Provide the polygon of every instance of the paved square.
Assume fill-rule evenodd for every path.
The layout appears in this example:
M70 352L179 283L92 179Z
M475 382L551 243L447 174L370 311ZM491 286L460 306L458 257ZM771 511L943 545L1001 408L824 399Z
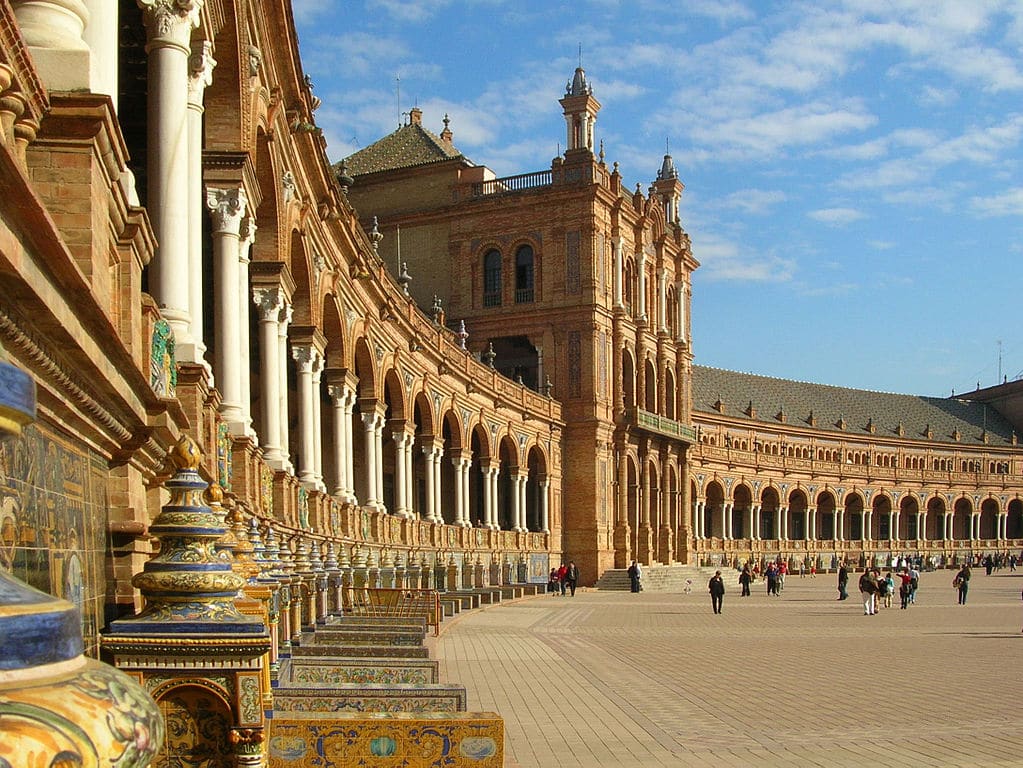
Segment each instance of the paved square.
M434 643L442 680L466 685L470 710L495 710L505 718L507 768L645 768L663 766L985 766L1023 766L1020 695L1023 682L1023 571L986 576L981 568L974 572L967 606L958 606L950 570L923 574L916 605L900 611L897 598L876 616L865 616L855 590L845 602L838 602L834 575L790 576L780 597L768 597L762 581L743 599L732 574L721 615L713 615L705 584L688 594L579 591L576 597L539 597L472 612L452 622Z

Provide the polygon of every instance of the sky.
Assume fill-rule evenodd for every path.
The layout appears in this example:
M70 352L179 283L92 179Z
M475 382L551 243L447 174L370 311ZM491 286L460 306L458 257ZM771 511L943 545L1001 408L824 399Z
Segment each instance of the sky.
M293 0L303 65L323 103L314 117L328 140L328 156L334 162L395 130L413 105L422 109L424 126L438 135L448 114L455 145L468 159L505 176L547 169L565 145L566 130L559 101L580 62L601 106L594 132L609 165L616 161L629 188L649 188L668 150L685 185L680 214L700 267L693 275L692 340L696 364L790 379L881 391L944 397L1023 377L1023 342L1020 293L1023 272L1023 4L1018 0L746 0L684 0L678 3L601 0Z

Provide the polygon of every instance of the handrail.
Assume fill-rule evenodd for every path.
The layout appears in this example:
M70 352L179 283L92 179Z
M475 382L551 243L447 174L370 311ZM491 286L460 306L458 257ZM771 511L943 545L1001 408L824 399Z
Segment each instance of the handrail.
M352 608L353 613L366 616L379 617L414 618L424 618L426 625L434 627L434 635L438 637L441 615L439 593L432 589L381 588L369 588L355 589Z

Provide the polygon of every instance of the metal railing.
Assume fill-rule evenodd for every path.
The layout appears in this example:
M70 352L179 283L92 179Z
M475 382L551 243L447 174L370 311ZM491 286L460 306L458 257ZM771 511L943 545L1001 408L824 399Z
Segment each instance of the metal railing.
M471 183L471 196L478 197L550 186L553 182L551 170L545 170L525 174Z
M433 626L435 636L439 634L439 626L441 618L440 601L438 591L430 589L356 588L353 595L352 614L364 616L423 619L427 626Z

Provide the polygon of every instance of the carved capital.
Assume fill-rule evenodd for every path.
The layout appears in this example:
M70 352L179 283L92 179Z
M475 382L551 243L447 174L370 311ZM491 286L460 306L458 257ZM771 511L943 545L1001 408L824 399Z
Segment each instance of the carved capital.
M286 303L283 289L278 286L266 288L255 288L252 293L253 301L259 309L261 321L278 322Z
M189 60L188 102L191 107L202 108L205 88L211 84L213 70L218 62L212 57L212 43L208 41L197 41L192 44L192 50Z
M239 235L241 222L245 214L247 203L247 196L242 188L232 188L224 189L209 187L207 191L206 203L211 213L214 234L226 234Z
M305 373L314 373L321 358L319 351L313 345L303 344L292 344L292 357L295 361L300 372Z
M191 30L199 25L201 11L205 0L135 0L142 11L149 39L149 47L174 46L181 48L186 54L190 54L189 45Z

